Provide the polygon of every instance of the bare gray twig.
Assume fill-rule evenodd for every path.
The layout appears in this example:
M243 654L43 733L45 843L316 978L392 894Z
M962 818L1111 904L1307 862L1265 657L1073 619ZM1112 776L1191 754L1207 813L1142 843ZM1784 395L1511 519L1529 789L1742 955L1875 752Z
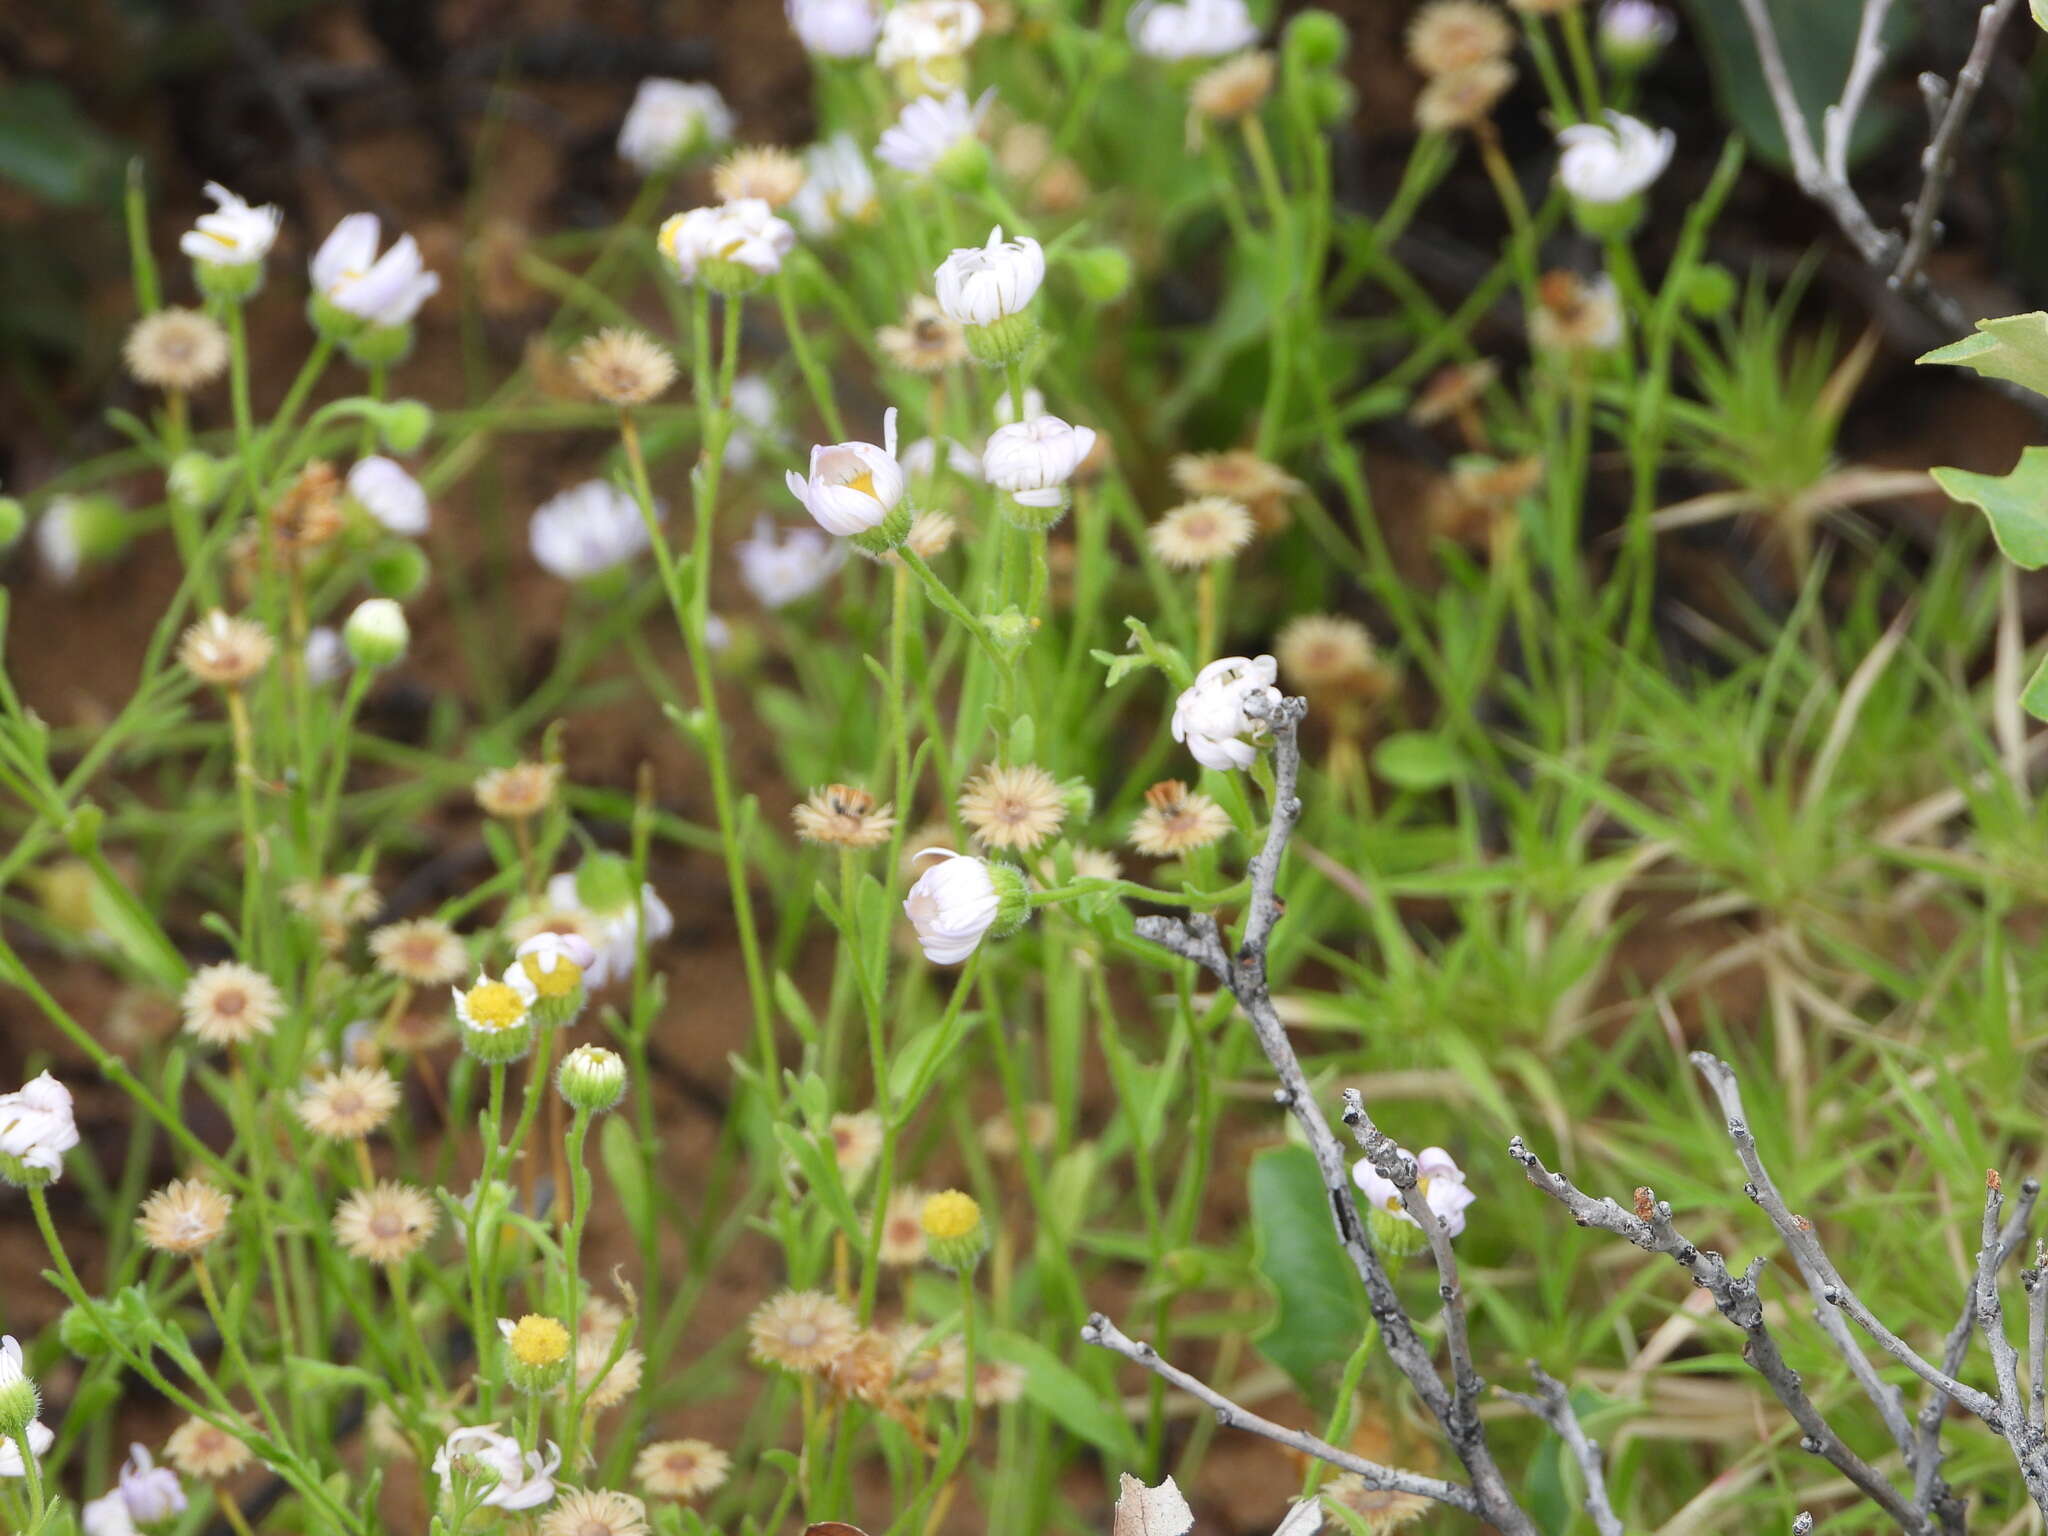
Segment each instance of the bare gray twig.
M1082 1331L1083 1340L1129 1359L1213 1409L1220 1425L1253 1433L1359 1476L1368 1488L1413 1494L1455 1507L1471 1515L1482 1513L1471 1488L1441 1479L1382 1465L1332 1445L1306 1433L1277 1424L1241 1406L1197 1378L1165 1361L1150 1344L1129 1338L1105 1314L1092 1314Z
M1497 1387L1499 1394L1544 1419L1560 1437L1581 1470L1585 1483L1585 1508L1600 1536L1624 1536L1625 1527L1610 1503L1599 1445L1588 1438L1572 1407L1567 1389L1532 1359L1528 1368L1539 1390L1532 1396Z
M2044 1380L2044 1364L2048 1364L2048 1283L2044 1283L2041 1249L2037 1244L2036 1264L2022 1272L2022 1284L2028 1298L2028 1369L2031 1397L2029 1422L2038 1429L2044 1427L2044 1406L2048 1406L2048 1380Z
M1987 1419L2007 1442L2015 1456L2028 1491L2042 1511L2048 1514L2048 1439L2028 1416L2019 1380L2019 1356L2004 1329L1998 1275L2005 1253L2000 1217L2003 1200L2002 1180L1995 1170L1987 1174L1975 1297L1976 1320L1991 1356L1998 1393L1996 1416Z
M2017 5L2017 0L1992 0L1980 10L1973 47L1950 92L1934 136L1923 155L1923 183L1913 205L1906 243L1890 278L1895 287L1909 288L1914 284L1929 253L1963 125L1982 86L1997 39Z

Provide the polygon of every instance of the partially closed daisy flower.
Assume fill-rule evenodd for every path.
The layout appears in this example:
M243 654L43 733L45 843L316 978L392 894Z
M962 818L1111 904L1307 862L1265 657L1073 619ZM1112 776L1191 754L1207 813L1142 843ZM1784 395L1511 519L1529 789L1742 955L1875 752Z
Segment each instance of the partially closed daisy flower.
M461 1026L464 1048L479 1059L497 1066L524 1056L533 1042L532 1007L536 993L522 971L516 966L498 981L480 972L472 987L452 989L456 1016Z
M855 848L870 848L887 842L897 820L889 806L878 805L872 793L854 786L833 784L815 790L791 811L799 838L807 842Z
M965 76L964 56L983 31L984 14L976 0L901 0L882 15L881 35L874 55L877 66L893 72L899 93L909 96L942 91L959 85Z
M462 941L448 925L436 919L414 919L384 926L370 933L369 950L378 967L387 974L415 986L449 985L470 971L470 957Z
M795 232L790 225L775 216L769 203L759 198L744 198L673 215L659 230L658 246L682 282L701 281L714 291L732 296L751 292L780 270L782 260L795 246Z
M634 1464L634 1477L651 1494L665 1498L692 1499L714 1491L724 1484L729 1474L730 1458L726 1452L700 1439L680 1439L651 1443L640 1452Z
M1253 517L1243 504L1222 496L1202 496L1164 513L1148 530L1148 542L1153 552L1164 564L1185 570L1228 559L1250 542L1254 529Z
M669 169L689 155L732 136L734 117L716 88L708 84L651 77L641 82L620 129L617 144L618 154L644 176Z
M529 548L536 561L551 574L568 581L592 581L620 568L650 547L650 537L645 519L635 499L608 481L592 479L555 495L535 510L529 525Z
M1229 833L1234 826L1227 812L1211 797L1191 789L1181 781L1171 780L1153 784L1145 793L1146 807L1133 821L1128 838L1132 847L1148 856L1166 858L1214 844Z
M986 153L977 136L992 95L986 92L971 104L963 92L957 89L944 96L920 95L906 104L895 123L883 131L875 149L877 159L912 176L946 175L977 165Z
M975 832L978 841L988 847L1031 851L1056 834L1066 815L1066 803L1058 784L1047 771L1032 763L1008 766L990 765L965 784L958 806L961 816Z
M389 1074L379 1069L350 1067L325 1075L303 1090L293 1105L296 1115L313 1135L330 1140L360 1140L380 1128L400 1104L399 1085Z
M539 1536L649 1536L645 1505L635 1496L612 1490L572 1490L562 1494L539 1524Z
M284 1011L284 999L275 984L263 973L236 961L203 967L190 978L181 996L182 1025L189 1034L209 1045L228 1046L243 1044L270 1034Z
M123 347L123 358L130 374L140 382L164 390L188 392L212 382L226 371L230 353L228 336L220 323L202 311L170 307L141 318L130 331Z
M752 1356L756 1361L800 1373L818 1373L827 1367L852 1344L859 1328L851 1307L822 1292L786 1290L761 1305L748 1320Z
M382 1181L367 1189L355 1191L342 1201L333 1219L333 1232L338 1245L352 1257L383 1265L402 1263L418 1252L432 1236L438 1224L439 1210L431 1196L419 1189L392 1181Z
M812 446L807 476L788 471L784 477L788 489L825 531L836 536L853 538L864 551L877 555L900 544L909 531L910 511L902 502L905 485L904 471L896 458L897 412L893 406L885 410L883 444L855 441Z
M623 408L647 404L665 392L675 380L677 369L671 351L645 332L627 327L610 327L582 341L569 356L569 367L579 386L594 399Z
M144 1242L156 1250L182 1255L194 1255L202 1251L220 1236L234 1207L231 1197L202 1180L175 1180L145 1199L136 1227Z

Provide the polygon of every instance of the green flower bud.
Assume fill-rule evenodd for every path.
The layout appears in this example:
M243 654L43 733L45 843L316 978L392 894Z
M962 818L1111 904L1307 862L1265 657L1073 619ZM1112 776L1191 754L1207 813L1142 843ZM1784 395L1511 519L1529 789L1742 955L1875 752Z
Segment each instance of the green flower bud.
M307 299L306 314L309 325L318 335L338 343L345 343L363 329L365 322L361 317L341 308L323 292L315 291Z
M358 605L344 625L343 640L357 666L373 669L387 668L405 657L409 644L409 627L403 611L394 600L379 597L366 600Z
M0 553L4 553L19 541L26 530L28 521L26 509L17 498L0 496Z
M710 290L730 299L743 298L760 290L767 282L769 275L743 263L723 258L710 258L700 262L697 271L697 280Z
M1717 263L1703 263L1693 268L1687 277L1684 296L1687 307L1696 316L1707 319L1715 318L1729 311L1737 298L1738 286L1735 277L1727 268Z
M939 184L953 190L972 194L987 187L992 157L988 146L977 137L967 137L956 142L944 151L933 166L932 175Z
M429 558L419 546L408 542L392 542L374 553L367 562L365 575L370 585L381 596L402 600L415 596L425 585L430 569Z
M411 398L384 403L375 418L383 446L391 453L403 456L415 453L422 447L430 434L434 423L434 413L426 403Z
M188 450L174 459L168 472L166 484L170 499L181 508L194 512L202 512L214 506L228 486L235 472L234 465L197 450Z
M1332 12L1319 9L1308 9L1297 14L1288 24L1283 35L1282 52L1289 71L1332 71L1341 64L1348 50L1350 33L1344 22Z
M1011 494L1003 494L998 501L998 510L1003 519L1013 527L1029 532L1043 532L1055 526L1064 518L1072 498L1062 486L1056 499L1047 504L1036 500L1026 500Z
M1419 1225L1402 1214L1392 1213L1375 1204L1367 1210L1368 1229L1375 1247L1391 1264L1412 1256L1427 1246L1427 1238Z
M599 914L613 914L632 909L637 893L633 882L631 862L616 854L599 852L587 856L578 868L575 883L578 902L588 911Z
M1012 864L999 860L988 860L987 869L998 899L997 913L990 929L991 936L1000 938L1016 931L1027 921L1030 912L1029 889L1022 871Z
M997 613L985 613L981 617L984 628L999 651L1011 660L1020 655L1030 641L1033 631L1032 623L1015 605Z
M1068 820L1079 823L1089 821L1094 815L1096 800L1095 789L1086 778L1076 776L1061 782L1060 793Z
M1066 259L1082 296L1092 303L1109 304L1122 297L1129 287L1132 276L1132 264L1128 255L1117 246L1102 245L1077 250Z
M572 1108L587 1114L597 1114L610 1110L621 1101L626 1088L627 1070L623 1059L614 1051L593 1045L582 1045L569 1052L563 1059L557 1078L557 1086L563 1098Z
M1319 125L1326 126L1346 120L1353 115L1357 104L1357 93L1347 80L1336 74L1320 74L1305 80L1302 87L1312 119Z
M60 1315L58 1326L59 1340L68 1352L82 1359L89 1360L100 1358L112 1350L114 1343L92 1310L73 1304Z

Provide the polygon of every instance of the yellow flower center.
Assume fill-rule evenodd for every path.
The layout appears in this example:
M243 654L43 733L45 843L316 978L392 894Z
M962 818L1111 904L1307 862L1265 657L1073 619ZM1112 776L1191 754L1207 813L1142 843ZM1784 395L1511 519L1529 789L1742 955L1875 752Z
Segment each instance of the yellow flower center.
M924 1204L921 1215L922 1225L928 1237L944 1241L965 1237L974 1232L983 1221L979 1204L970 1196L958 1190L950 1190L931 1196Z
M514 1358L523 1365L539 1368L553 1365L566 1358L569 1347L569 1336L565 1327L556 1319L533 1314L521 1317L509 1336L508 1343Z
M471 989L465 999L468 1019L473 1028L493 1031L515 1028L524 1022L528 1006L515 989L501 981L485 981Z
M849 480L842 482L846 487L854 489L874 499L879 499L875 490L871 472L864 470Z
M540 955L526 955L520 962L525 973L542 997L559 998L572 994L583 980L582 970L574 961L563 955L555 955L552 969L542 969Z

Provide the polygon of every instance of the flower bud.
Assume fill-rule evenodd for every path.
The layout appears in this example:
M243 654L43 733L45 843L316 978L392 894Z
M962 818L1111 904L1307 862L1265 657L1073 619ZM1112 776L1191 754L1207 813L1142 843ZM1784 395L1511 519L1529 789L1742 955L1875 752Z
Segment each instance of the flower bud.
M417 544L401 541L392 543L376 552L367 562L365 574L370 586L383 597L402 600L415 596L425 585L430 569L429 557Z
M1727 312L1737 298L1737 283L1731 272L1719 263L1704 263L1694 267L1687 275L1684 291L1684 300L1691 313L1703 319L1713 319Z
M25 1373L21 1346L12 1335L0 1339L0 1440L13 1441L21 1437L37 1416L41 1404L38 1389Z
M1602 10L1597 29L1597 44L1602 59L1620 75L1635 75L1653 64L1675 34L1675 22L1669 12L1651 0L1609 0Z
M4 554L20 540L27 527L27 513L22 503L14 497L0 497L0 554Z
M357 665L373 669L389 667L403 658L409 646L409 627L403 611L396 602L388 598L371 598L360 603L346 622L343 632L344 643Z
M423 446L434 425L434 413L426 403L415 399L403 399L384 404L375 417L382 444L391 453L402 456L415 453Z
M92 1311L74 1304L61 1313L58 1324L58 1338L69 1353L86 1360L98 1359L111 1351L113 1342Z
M340 307L323 291L316 288L307 299L306 316L309 326L318 336L338 344L344 343L360 331L366 323L363 318Z
M188 450L175 458L168 471L166 483L169 496L173 503L188 511L202 512L215 506L236 471L233 465L198 450Z
M1092 303L1109 304L1122 297L1129 287L1132 276L1132 264L1128 255L1117 246L1103 245L1076 250L1066 260L1082 296Z
M1332 71L1341 64L1348 50L1349 32L1343 21L1329 10L1307 9L1294 16L1283 33L1282 46L1283 55L1290 70L1313 71Z
M557 1086L563 1098L574 1109L585 1114L599 1114L614 1108L623 1097L627 1080L626 1065L618 1053L602 1047L583 1044L565 1055L558 1073Z
M923 1206L920 1217L929 1253L936 1263L956 1273L968 1272L975 1268L988 1246L989 1236L980 1206L970 1195L958 1190L948 1190L928 1197Z
M1390 1213L1376 1204L1368 1209L1367 1216L1369 1232L1375 1247L1386 1260L1397 1262L1412 1256L1427 1246L1427 1238L1419 1225L1403 1214Z
M505 1344L506 1376L517 1389L530 1393L537 1393L551 1389L565 1376L570 1356L571 1341L567 1328L555 1318L527 1313L515 1323L509 1319L499 1319L499 1328Z
M992 158L988 145L977 137L964 137L953 143L938 157L933 166L933 177L942 185L956 191L972 194L987 187Z
M194 260L193 267L195 282L201 293L210 300L237 305L245 303L259 291L263 284L265 269L260 261L235 263Z
M1569 203L1574 222L1585 236L1596 241L1624 240L1633 233L1642 220L1645 205L1642 197L1637 195L1610 202L1592 201L1576 197L1569 198Z
M575 878L577 903L588 912L611 913L626 910L633 906L637 895L630 862L617 854L599 852L587 856L578 867Z
M1303 91L1311 117L1318 125L1327 127L1350 118L1356 109L1357 93L1348 81L1336 74L1321 74L1304 81Z
M996 647L1006 658L1014 660L1030 643L1033 631L1031 620L1014 604L999 612L984 613L981 618L985 630Z

